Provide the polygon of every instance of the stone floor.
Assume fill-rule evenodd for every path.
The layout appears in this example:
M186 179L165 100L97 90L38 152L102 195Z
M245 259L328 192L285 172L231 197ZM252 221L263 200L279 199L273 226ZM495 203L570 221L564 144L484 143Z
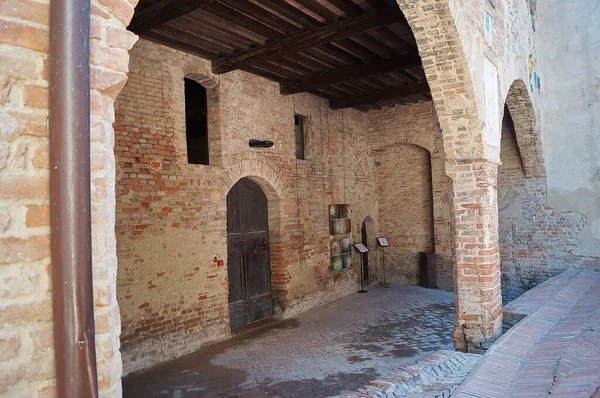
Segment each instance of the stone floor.
M522 319L494 344L452 396L462 398L547 397L584 398L600 396L600 272L575 270L568 270L529 291L505 307L504 311L507 318Z
M409 285L394 285L390 288L372 287L367 294L354 294L283 321L273 322L224 342L207 347L195 353L128 376L123 381L124 397L248 397L270 397L293 398L328 397L342 395L358 389L369 382L441 349L452 349L453 309L453 294Z

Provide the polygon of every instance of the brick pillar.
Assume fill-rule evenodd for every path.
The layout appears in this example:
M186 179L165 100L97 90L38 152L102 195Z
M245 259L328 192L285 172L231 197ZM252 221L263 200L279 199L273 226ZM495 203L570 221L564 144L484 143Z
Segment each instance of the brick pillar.
M454 253L455 315L454 345L457 350L476 353L484 351L501 335L502 326L501 273L498 240L497 175L498 164L481 161L472 161L466 162L447 162L446 171L452 182L452 208L454 223Z

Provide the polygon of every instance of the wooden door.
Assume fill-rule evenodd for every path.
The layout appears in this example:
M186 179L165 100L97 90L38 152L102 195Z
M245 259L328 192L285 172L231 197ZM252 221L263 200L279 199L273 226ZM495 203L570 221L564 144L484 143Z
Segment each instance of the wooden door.
M369 279L369 252L362 254L363 260L362 258L363 272L363 280L366 280L365 281ZM367 229L366 222L363 221L361 229L362 244L366 246L364 247L368 247L368 242Z
M271 281L269 255L268 213L267 199L260 187L249 179L245 178L237 182L227 195L227 232L230 326L233 332L245 325L273 316L273 307L271 293Z

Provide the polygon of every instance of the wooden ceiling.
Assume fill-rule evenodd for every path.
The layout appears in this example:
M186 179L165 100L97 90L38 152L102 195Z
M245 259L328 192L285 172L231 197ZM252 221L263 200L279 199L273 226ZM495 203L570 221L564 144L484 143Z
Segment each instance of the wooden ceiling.
M395 0L140 0L129 29L149 40L211 60L213 72L218 74L240 69L280 83L281 94L307 92L328 99L331 109L353 107L364 111L397 104L432 100L412 33Z

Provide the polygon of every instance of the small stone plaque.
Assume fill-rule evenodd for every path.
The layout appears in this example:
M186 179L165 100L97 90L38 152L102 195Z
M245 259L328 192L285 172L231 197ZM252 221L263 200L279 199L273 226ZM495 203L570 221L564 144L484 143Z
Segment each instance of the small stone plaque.
M369 252L369 249L361 243L357 243L359 244L354 244L354 246L360 253L364 253Z
M389 246L389 243L385 237L381 237L377 238L377 239L380 246L385 247Z

